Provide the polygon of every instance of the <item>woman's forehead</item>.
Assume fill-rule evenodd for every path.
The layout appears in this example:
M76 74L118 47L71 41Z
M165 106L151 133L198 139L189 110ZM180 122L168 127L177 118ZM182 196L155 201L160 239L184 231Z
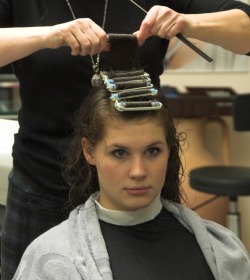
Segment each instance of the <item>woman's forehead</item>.
M105 138L116 138L120 137L133 138L145 136L152 138L153 136L156 137L164 137L165 139L165 130L163 125L159 120L158 118L148 118L137 120L139 119L131 120L125 120L121 119L117 118L119 119L113 119L109 121L105 124L105 128L103 136Z

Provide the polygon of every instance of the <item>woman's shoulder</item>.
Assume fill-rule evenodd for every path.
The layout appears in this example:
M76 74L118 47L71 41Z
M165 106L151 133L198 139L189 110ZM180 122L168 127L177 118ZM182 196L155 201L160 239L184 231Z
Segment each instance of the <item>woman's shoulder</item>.
M50 229L38 237L32 242L28 248L30 250L37 248L37 249L41 248L44 252L47 251L53 250L58 251L64 251L68 246L69 240L68 235L69 237L69 221L68 219Z
M35 239L27 248L23 256L23 258L28 258L36 259L36 260L43 256L56 254L57 255L63 255L67 256L70 250L69 239L69 225L68 227L69 222L70 221L66 220L65 221L47 231Z
M78 274L74 263L74 259L71 252L70 247L68 219L57 226L54 227L38 237L30 244L24 253L13 280L18 279L38 279L35 277L41 277L46 280L49 274L51 278L47 279L59 279L58 277L59 275L63 276L62 278L68 275L76 275L74 279L78 279Z
M241 247L245 249L244 245L242 243L235 233L230 230L224 226L217 223L213 221L204 219L197 214L196 212L189 208L180 204L165 200L163 203L164 207L176 217L188 230L198 236L202 235L206 236L210 236L210 239L218 240L218 241L227 243L228 244L236 244Z
M44 254L48 253L49 254L54 253L67 255L70 250L71 242L73 237L72 232L73 232L77 222L77 217L79 210L75 208L70 214L68 219L65 220L59 224L53 227L36 238L28 247L24 253L28 253L34 250L38 253L41 251Z
M249 255L245 247L239 238L229 229L215 222L203 219L194 211L182 205L169 201L163 201L164 207L176 217L190 232L194 234L199 245L210 267L215 275L218 275L218 279L240 279L245 280L250 279L250 260Z

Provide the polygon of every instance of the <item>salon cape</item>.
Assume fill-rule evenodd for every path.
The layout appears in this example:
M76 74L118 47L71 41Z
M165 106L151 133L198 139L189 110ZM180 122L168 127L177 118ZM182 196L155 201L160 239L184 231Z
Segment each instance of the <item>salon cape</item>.
M33 280L37 279L70 280L99 280L103 279L108 280L113 280L109 262L109 258L101 231L96 210L94 199L90 198L85 204L78 207L72 211L68 219L59 225L51 229L36 239L26 250L22 258L13 280ZM162 200L163 206L177 218L189 231L195 235L198 243L214 276L216 280L250 280L250 261L248 253L240 240L231 231L216 223L202 219L193 211L181 205L166 200Z

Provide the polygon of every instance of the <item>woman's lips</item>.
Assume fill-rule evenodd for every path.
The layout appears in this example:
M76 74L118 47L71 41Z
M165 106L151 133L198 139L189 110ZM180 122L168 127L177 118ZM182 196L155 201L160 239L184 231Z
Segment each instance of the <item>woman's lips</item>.
M125 189L128 194L133 195L142 195L147 193L149 189L149 187L140 186L142 187L137 187L127 188Z

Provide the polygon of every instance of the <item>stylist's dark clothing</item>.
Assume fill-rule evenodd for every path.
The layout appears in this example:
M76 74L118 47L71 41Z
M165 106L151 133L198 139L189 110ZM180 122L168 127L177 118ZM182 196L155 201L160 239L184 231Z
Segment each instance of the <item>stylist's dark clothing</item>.
M71 56L69 47L63 47L56 50L42 50L13 63L14 71L20 83L20 93L22 104L18 117L20 127L19 131L15 136L15 142L13 148L13 157L14 169L9 179L9 190L6 214L2 236L2 279L7 280L12 278L24 250L31 241L45 231L65 219L65 214L62 210L67 199L69 187L63 179L61 173L61 163L70 141L70 135L72 131L72 122L75 112L86 95L91 90L90 80L93 73L90 57ZM0 0L0 27L50 26L72 20L72 16L65 0ZM109 0L105 29L106 33L132 33L138 29L145 15L141 10L135 7L127 0ZM212 12L240 7L250 15L248 6L232 0L174 0L162 1L150 0L146 1L138 0L138 4L148 11L153 5L165 5L181 13L195 13ZM148 39L141 49L141 57L142 65L150 75L155 86L159 85L159 77L163 71L162 61L169 41L153 37ZM104 0L97 0L85 1L71 0L72 7L77 17L88 17L101 26L103 20ZM107 53L102 53L101 58L101 67L105 66Z

